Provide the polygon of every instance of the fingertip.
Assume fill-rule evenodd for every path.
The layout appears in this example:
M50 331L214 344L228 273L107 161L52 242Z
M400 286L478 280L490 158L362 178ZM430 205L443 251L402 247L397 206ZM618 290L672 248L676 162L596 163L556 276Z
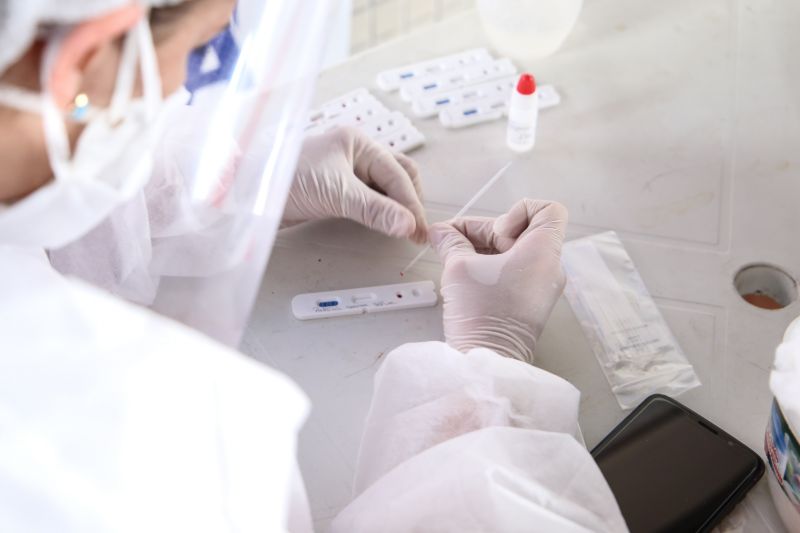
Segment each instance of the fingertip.
M550 207L552 208L554 217L566 224L569 218L569 214L568 210L565 205L564 205L559 202L552 201Z
M494 232L498 235L507 238L516 239L528 226L530 221L528 215L528 209L527 200L524 199L517 202L505 213L499 216L495 221L493 227Z
M429 242L429 228L426 223L421 224L417 220L417 226L416 230L412 236L413 241L418 244L423 244Z

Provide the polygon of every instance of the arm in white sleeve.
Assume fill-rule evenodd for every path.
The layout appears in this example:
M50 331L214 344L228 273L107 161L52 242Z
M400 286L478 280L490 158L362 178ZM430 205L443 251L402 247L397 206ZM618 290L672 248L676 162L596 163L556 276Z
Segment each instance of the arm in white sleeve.
M296 468L296 437L308 410L307 398L286 377L210 340L195 331L139 307L117 300L91 287L56 274L41 258L0 248L0 335L7 349L0 351L0 530L35 532L166 532L275 531L310 532L310 516Z
M565 380L538 368L499 355L487 349L474 349L465 355L443 343L406 344L390 354L376 376L375 389L360 452L355 485L356 498L334 521L334 531L469 531L627 531L625 524L609 487L587 450L576 440L579 392Z

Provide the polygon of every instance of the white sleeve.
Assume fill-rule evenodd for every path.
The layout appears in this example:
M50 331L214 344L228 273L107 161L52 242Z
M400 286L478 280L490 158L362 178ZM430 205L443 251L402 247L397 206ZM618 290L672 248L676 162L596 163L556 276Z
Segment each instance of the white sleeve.
M306 397L289 379L181 325L56 274L42 259L19 253L11 254L0 248L0 335L6 348L0 351L0 531L131 532L309 531L310 518L296 470L296 436L309 408Z
M79 239L61 248L48 251L48 257L54 269L66 276L75 277L129 301L144 305L150 305L155 297L159 283L159 276L153 274L150 269L153 255L147 200L143 192L139 192L133 199L118 208L96 227Z
M479 348L464 355L441 342L404 345L390 354L376 376L374 395L359 456L355 486L356 499L333 521L333 532L385 531L412 531L424 527L426 531L628 531L608 485L586 449L576 440L579 392L565 380L535 367Z

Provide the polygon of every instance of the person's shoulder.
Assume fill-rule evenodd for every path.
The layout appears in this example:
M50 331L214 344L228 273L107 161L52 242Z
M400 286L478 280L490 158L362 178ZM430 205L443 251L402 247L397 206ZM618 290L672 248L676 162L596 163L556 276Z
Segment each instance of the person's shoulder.
M138 305L126 301L78 279L64 276L51 267L44 252L0 246L0 339L19 362L25 358L39 369L60 367L68 358L70 368L81 367L83 373L98 376L136 370L137 379L146 379L147 374L173 377L186 383L192 380L207 387L236 382L242 392L264 390L294 398L302 405L306 400L292 381L281 374L185 325Z

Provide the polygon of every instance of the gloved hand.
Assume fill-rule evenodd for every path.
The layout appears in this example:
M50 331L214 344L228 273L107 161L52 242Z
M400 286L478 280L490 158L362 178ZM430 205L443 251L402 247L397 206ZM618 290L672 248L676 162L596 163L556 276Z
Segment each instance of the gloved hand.
M328 218L348 218L393 237L409 238L418 243L427 241L427 225L421 199L421 187L417 167L411 159L401 154L394 154L359 130L352 128L339 128L320 135L307 138L303 145L295 177L283 215L282 227L288 227L307 221Z
M441 286L444 309L444 331L447 343L463 352L476 347L490 348L500 354L532 363L536 341L564 287L565 280L560 263L561 248L567 221L567 211L562 205L554 202L526 199L517 203L505 214L497 218L466 217L432 225L430 229L431 241L444 264Z

